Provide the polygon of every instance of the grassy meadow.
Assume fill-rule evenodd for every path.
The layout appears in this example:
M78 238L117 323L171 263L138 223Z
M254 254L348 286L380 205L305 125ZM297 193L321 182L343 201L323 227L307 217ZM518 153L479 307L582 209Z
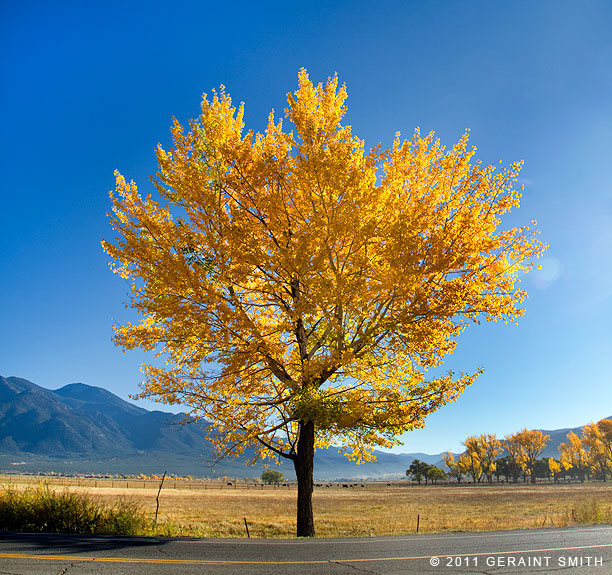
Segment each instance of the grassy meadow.
M612 523L612 484L594 482L582 484L494 484L434 486L366 483L347 488L337 485L316 488L313 497L317 535L323 537L394 535L415 533L419 516L419 533L516 529L596 523ZM166 480L159 498L159 513L157 523L153 525L159 481L131 480L84 480L53 478L45 482L51 490L64 493L85 493L96 502L112 507L128 502L137 504L149 521L148 533L169 536L246 537L244 517L247 521L251 537L293 537L295 528L296 486L260 486L240 484L229 485L211 482ZM20 489L35 486L40 478L12 476L0 478L3 488Z

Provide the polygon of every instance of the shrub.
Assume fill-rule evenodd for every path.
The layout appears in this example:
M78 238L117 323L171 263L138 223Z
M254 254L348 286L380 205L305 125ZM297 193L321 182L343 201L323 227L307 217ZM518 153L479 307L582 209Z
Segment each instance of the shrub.
M0 495L0 530L40 532L127 535L137 535L147 533L150 527L144 512L137 503L128 499L121 500L112 506L101 504L86 494L66 491L56 492L46 484L20 490L11 485L5 486Z
M285 481L284 474L276 470L267 469L263 471L261 476L261 480L268 484L277 483L281 483Z

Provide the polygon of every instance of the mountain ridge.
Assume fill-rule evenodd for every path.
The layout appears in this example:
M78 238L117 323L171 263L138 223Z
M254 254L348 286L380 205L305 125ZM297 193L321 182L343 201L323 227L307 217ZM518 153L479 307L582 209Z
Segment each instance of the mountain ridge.
M183 424L186 414L147 410L124 400L103 388L75 382L52 391L20 377L0 377L0 470L30 472L137 474L159 473L161 468L178 475L241 477L259 475L264 466L247 467L244 461L252 456L252 449L237 459L224 459L218 462L212 445L205 437L206 423ZM375 452L378 461L357 465L349 461L333 447L317 450L315 457L315 475L316 479L381 478L402 475L415 458L428 463L443 466L442 454ZM578 433L581 427L544 431L552 437L542 457L558 457L557 447L571 429ZM285 462L277 467L289 478L294 476L293 467Z

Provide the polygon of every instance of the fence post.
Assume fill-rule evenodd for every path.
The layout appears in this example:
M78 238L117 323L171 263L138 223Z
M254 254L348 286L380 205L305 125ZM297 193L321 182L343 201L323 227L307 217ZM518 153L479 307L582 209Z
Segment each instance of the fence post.
M159 504L159 498L161 491L166 475L167 471L165 470L160 483L159 488L156 499L156 505L155 518L154 523L156 524L158 516Z

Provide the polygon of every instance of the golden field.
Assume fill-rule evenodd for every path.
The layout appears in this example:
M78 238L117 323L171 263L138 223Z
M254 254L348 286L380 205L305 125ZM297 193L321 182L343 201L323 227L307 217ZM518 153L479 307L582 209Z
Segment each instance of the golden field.
M429 486L366 483L347 488L337 485L329 487L316 487L313 498L317 536L326 537L393 535L415 533L419 516L419 533L496 530L562 526L577 523L612 523L612 484L594 482L582 484L496 484ZM159 498L159 514L155 533L160 535L214 537L246 537L244 517L247 521L251 537L293 537L295 527L296 486L264 486L197 481L178 481L171 478L165 482ZM119 498L129 498L138 501L149 516L154 517L160 480L86 480L50 478L46 482L55 489L84 491L103 502L111 503ZM40 478L21 476L0 477L3 485L25 486L40 482Z

